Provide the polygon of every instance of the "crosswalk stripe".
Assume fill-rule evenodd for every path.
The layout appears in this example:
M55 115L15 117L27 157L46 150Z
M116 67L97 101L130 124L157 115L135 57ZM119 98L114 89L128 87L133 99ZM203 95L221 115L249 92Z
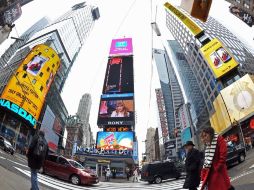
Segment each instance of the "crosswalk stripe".
M166 181L160 184L149 184L145 182L133 183L121 183L105 182L101 182L98 184L94 185L90 187L78 186L71 184L67 182L61 181L45 175L38 174L38 180L40 183L52 188L59 190L93 190L91 189L98 190L117 190L121 189L126 190L141 190L139 189L147 190L160 190L164 189L171 190L183 190L183 186L184 180L182 180ZM31 177L30 171L19 168L14 166L15 170L16 169L27 176Z
M248 168L251 168L249 169L254 168L254 164Z

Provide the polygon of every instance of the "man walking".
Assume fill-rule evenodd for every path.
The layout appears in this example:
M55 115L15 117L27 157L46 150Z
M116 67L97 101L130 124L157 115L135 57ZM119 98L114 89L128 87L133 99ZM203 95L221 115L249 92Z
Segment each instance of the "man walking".
M200 183L200 170L201 160L199 151L193 147L195 146L192 141L187 141L185 145L184 146L185 149L187 154L185 163L186 173L187 173L184 185L182 187L190 190L196 190Z
M135 181L139 182L138 179L138 174L139 176L138 171L138 169L136 167L133 173L133 184Z
M29 146L27 154L28 162L28 166L30 167L31 175L31 190L39 190L38 183L37 174L38 170L42 167L45 159L48 153L48 147L47 142L44 136L45 136L45 133L43 131L39 131L38 134L35 134Z

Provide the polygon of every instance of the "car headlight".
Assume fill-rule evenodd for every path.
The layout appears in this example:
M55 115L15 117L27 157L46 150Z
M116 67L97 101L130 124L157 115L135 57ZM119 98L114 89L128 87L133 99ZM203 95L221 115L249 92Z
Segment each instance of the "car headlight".
M81 171L82 175L87 177L91 177L92 176L88 173L84 171Z

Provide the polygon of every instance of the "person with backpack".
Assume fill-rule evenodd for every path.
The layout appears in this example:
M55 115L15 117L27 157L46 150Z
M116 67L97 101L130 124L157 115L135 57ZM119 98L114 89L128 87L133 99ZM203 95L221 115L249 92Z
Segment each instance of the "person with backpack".
M45 159L48 153L48 145L46 140L44 136L45 136L45 133L43 131L39 131L38 134L35 134L29 146L27 154L28 161L28 165L30 169L31 173L31 190L39 190L37 175L39 169L43 166L44 162Z

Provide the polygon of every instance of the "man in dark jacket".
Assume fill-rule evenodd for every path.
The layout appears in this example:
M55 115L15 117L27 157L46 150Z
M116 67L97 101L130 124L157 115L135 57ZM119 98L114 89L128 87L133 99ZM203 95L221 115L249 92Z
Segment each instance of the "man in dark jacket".
M38 183L37 174L38 170L42 167L45 159L48 153L48 147L47 142L44 136L45 136L45 133L43 131L39 131L38 134L35 134L29 146L27 154L28 162L28 166L30 167L31 173L31 190L39 190ZM38 154L38 145L39 141L41 145L42 143L43 150L41 150L41 154Z
M201 163L200 152L196 149L193 147L195 146L192 141L187 141L184 147L187 153L186 159L185 162L186 173L187 173L184 185L182 187L190 190L196 190L200 183L200 165Z

